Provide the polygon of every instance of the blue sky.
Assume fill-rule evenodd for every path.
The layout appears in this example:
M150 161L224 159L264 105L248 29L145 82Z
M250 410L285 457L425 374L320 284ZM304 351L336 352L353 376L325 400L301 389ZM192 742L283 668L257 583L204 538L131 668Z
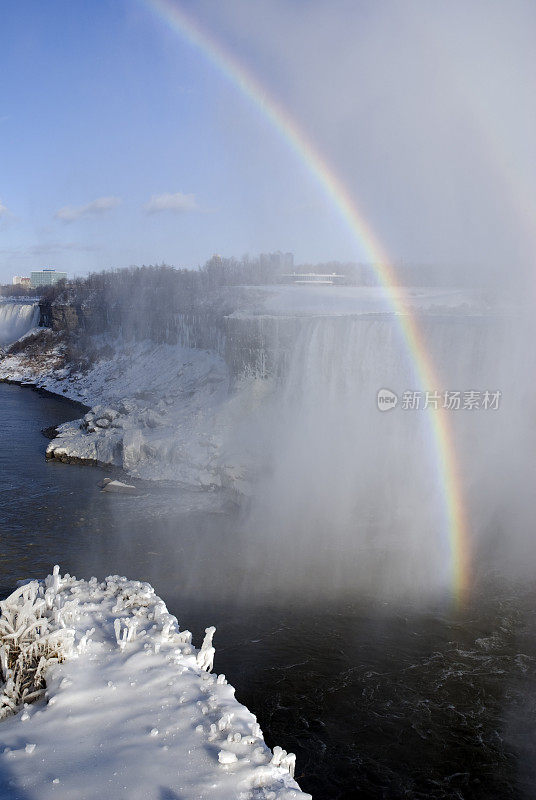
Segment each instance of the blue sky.
M141 263L201 264L215 252L231 256L279 249L294 251L298 260L359 259L365 255L310 174L263 115L196 49L163 24L142 0L17 0L0 4L0 281L41 266L55 266L74 274ZM535 124L532 92L534 12L529 3L513 3L519 14L504 14L502 5L451 3L452 16L445 15L442 4L306 0L224 0L220 3L190 0L184 5L282 101L341 174L394 259L479 262L526 258L535 249L518 208L535 202L532 177ZM507 166L491 153L490 129L499 152L511 155Z
M313 186L303 168L255 110L204 58L140 4L121 2L23 2L2 4L1 73L10 79L3 82L0 115L1 170L0 201L6 210L1 219L0 269L3 278L47 264L76 273L131 264L166 262L182 266L203 263L214 251L237 255L275 249L296 250L292 222L280 218L291 214L299 231L309 224L308 207ZM150 214L151 197L163 197ZM169 202L176 210L165 210L165 195Z

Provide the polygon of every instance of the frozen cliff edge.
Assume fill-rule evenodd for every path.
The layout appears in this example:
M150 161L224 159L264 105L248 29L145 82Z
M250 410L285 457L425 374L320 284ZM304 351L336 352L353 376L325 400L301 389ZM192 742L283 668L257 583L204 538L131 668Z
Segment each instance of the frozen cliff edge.
M212 674L214 628L208 628L201 649L193 648L189 631L183 631L149 584L111 575L102 582L60 575L58 566L44 581L27 582L0 604L0 658L2 677L0 707L2 751L0 755L0 783L30 800L115 797L142 800L217 798L221 800L305 800L311 796L302 792L293 778L295 757L276 746L272 752L264 742L255 716L235 699L234 690L221 675Z
M225 403L229 395L229 376L224 360L214 353L178 345L117 341L107 336L93 337L91 344L94 354L91 363L79 370L58 335L48 329L38 329L30 332L0 359L0 380L29 384L82 403L92 409L85 418L59 426L57 437L48 446L47 457L67 462L96 463L120 467L134 477L146 480L169 480L192 489L234 488L241 471L223 457L221 448Z

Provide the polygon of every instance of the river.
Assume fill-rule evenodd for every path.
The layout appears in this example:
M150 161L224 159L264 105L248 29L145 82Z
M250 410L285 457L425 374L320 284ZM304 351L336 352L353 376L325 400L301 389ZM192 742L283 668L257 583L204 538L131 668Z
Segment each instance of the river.
M0 384L0 506L1 532L0 586L3 596L14 588L17 579L47 575L55 564L80 578L116 573L150 581L184 628L192 630L197 645L207 624L217 625L215 670L225 673L241 700L257 715L267 742L297 753L297 780L317 800L348 798L478 798L482 800L533 797L536 791L534 748L536 721L534 674L536 654L535 586L510 584L489 578L475 591L471 603L462 611L445 606L400 609L393 604L346 598L338 602L250 604L242 593L228 590L241 582L243 539L232 507L214 503L211 494L188 494L168 486L144 489L138 498L101 493L102 470L44 461L46 441L40 430L81 415L72 404L19 387Z

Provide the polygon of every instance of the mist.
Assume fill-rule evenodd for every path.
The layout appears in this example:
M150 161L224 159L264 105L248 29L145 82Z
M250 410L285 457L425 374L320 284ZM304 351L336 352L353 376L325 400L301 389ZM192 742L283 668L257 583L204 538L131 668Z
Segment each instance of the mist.
M525 578L533 569L535 552L530 533L534 425L532 304L534 236L530 214L536 203L533 146L536 124L532 109L534 8L528 3L448 3L307 3L229 1L217 5L199 2L194 12L200 26L227 48L285 109L339 177L390 258L399 281L422 292L410 304L437 375L438 386L423 386L385 291L378 290L378 298L317 288L316 302L309 308L299 288L269 304L270 288L253 300L242 285L273 283L256 258L212 260L201 270L182 271L179 285L169 269L164 280L149 274L101 285L94 275L81 297L82 304L96 295L107 313L96 313L91 336L102 326L121 339L191 346L217 353L229 370L229 395L206 417L206 435L218 441L220 471L239 497L240 517L235 530L241 567L237 580L213 582L214 597L241 591L244 596L364 594L384 598L450 596L453 582L453 552L446 504L451 490L440 467L432 412L401 408L404 391L500 392L500 409L447 411L456 478L467 514L472 580L497 572ZM335 205L265 117L218 74L221 96L209 113L226 158L215 164L215 183L224 177L237 228L217 241L219 210L187 186L151 188L150 197L191 197L188 213L202 213L194 225L201 248L244 247L253 253L278 247L295 253L296 267L319 263L359 265L361 280L370 288L377 274L362 241L346 228ZM400 405L390 413L379 413L375 398L382 387L397 393ZM172 63L176 42L172 35L163 42L162 61ZM154 238L165 210L159 206L148 221ZM179 218L171 216L162 228L166 237ZM173 524L166 528L170 551L174 546ZM223 262L229 270L224 282L217 276ZM128 213L126 201L113 212ZM212 229L206 238L198 224ZM438 289L427 296L422 287Z
M77 290L86 298L88 289L99 293L97 325L105 325L120 349L152 340L152 347L192 347L194 351L177 351L175 371L198 349L217 352L225 379L216 379L214 401L203 406L207 378L193 376L180 391L180 398L193 397L195 416L177 441L164 433L141 442L139 470L146 457L168 461L166 475L182 480L185 463L196 462L199 442L209 442L213 469L223 489L222 501L239 509L221 517L222 537L191 535L187 516L200 502L186 487L177 490L174 507L153 516L150 528L159 552L174 554L170 560L155 559L149 579L168 586L170 566L184 596L197 597L201 573L205 600L256 603L322 602L343 597L415 603L450 602L457 591L455 532L447 514L453 491L459 492L468 526L461 545L468 556L466 599L479 592L483 584L497 579L527 584L536 566L536 545L532 536L534 424L532 317L529 306L507 292L446 288L397 288L406 296L437 374L437 385L424 387L402 332L403 318L394 314L383 290L364 286L319 287L264 285L257 260L210 262L201 272L178 272L164 267L96 276ZM439 412L448 417L448 445L454 454L452 477L442 469L435 426ZM398 406L384 413L378 409L378 390L386 388L397 394ZM121 364L126 385L137 385L139 368L132 356ZM138 387L144 403L158 407L161 389L159 384ZM133 535L128 517L116 522L125 549ZM459 394L459 405L441 412L445 393ZM416 392L421 397L418 408L406 408L404 396ZM426 393L435 394L440 411L425 408ZM476 395L476 407L464 406L466 395ZM207 496L207 502L219 502L217 493ZM246 286L248 276L258 284Z
M195 733L204 766L212 759L216 777L203 787L219 796L218 782L237 780L228 794L280 794L269 776L278 766L256 743L264 730L298 757L297 779L314 796L516 800L535 795L536 331L534 314L536 5L524 0L148 0L138 3L5 4L0 31L6 101L0 112L0 266L6 283L0 305L1 491L4 555L0 583L7 593L24 578L42 579L59 562L62 572L111 580L110 593L129 579L149 581L180 624L178 639L159 600L146 630L125 623L131 598L102 593L113 656L123 659L128 714L120 719L138 724L132 758L151 751L170 768L169 789L155 776L153 796L184 796L172 743L189 750L184 762L193 776L194 760L183 732ZM74 618L80 595L75 578L53 576L54 624ZM260 715L238 735L212 690L232 695ZM158 661L178 674L155 700L153 722L137 716L134 698L150 699ZM20 770L22 791L36 777L23 768L38 739L4 748L6 776ZM77 648L76 674L104 648L89 630ZM95 760L110 786L129 774L129 760ZM189 688L192 670L216 667L197 697ZM28 291L25 278L47 258L40 276L51 284ZM131 680L137 647L150 686ZM108 732L100 724L87 736L105 752ZM36 714L60 714L70 703L37 706ZM75 600L60 606L59 591L70 591ZM205 641L201 662L189 644Z
M532 304L534 236L530 218L536 202L533 150L536 122L532 109L534 8L531 4L465 3L308 3L252 3L235 0L217 5L201 2L194 11L201 24L250 69L323 154L384 246L404 284L412 270L421 285L439 287L437 294L417 297L412 307L440 384L422 387L396 317L381 290L373 303L366 294L329 295L333 287L317 288L313 305L304 309L305 286L286 294L283 305L243 297L242 284L272 282L253 257L230 264L228 280L219 281L217 261L198 271L184 271L178 284L169 268L160 275L117 273L115 282L92 276L78 299L82 305L98 299L98 313L84 335L98 336L101 328L123 342L148 340L215 351L230 369L228 396L204 419L206 434L218 441L221 474L232 474L240 511L217 554L220 565L203 588L206 597L266 602L343 597L423 601L451 598L455 577L446 504L450 490L441 471L432 411L402 409L404 391L501 392L498 410L448 410L456 474L467 515L471 583L496 575L525 581L534 571L536 548L531 532L535 402ZM212 113L227 161L218 167L227 178L229 196L241 195L234 248L291 250L300 261L360 262L368 286L376 280L374 265L308 170L260 114L228 85ZM210 537L188 538L188 556L179 567L182 591L193 597L198 590L198 574L185 566L206 563L214 544ZM171 554L180 546L181 513L153 520L153 534ZM375 398L382 387L397 393L399 407L380 414ZM151 581L167 583L167 565L151 566ZM213 231L201 247L221 249ZM464 289L455 302L441 286ZM212 206L202 219L209 225L219 209ZM172 45L168 42L162 57L171 59ZM125 521L122 542L132 535ZM277 180L266 181L267 164ZM93 347L81 340L79 352Z
M448 592L452 579L444 495L450 491L439 471L430 415L422 410L379 414L374 401L379 388L450 391L500 391L502 404L497 411L448 411L456 457L456 473L467 509L473 580L496 571L526 578L533 570L535 553L530 531L534 425L532 319L534 231L530 221L535 205L533 143L536 132L531 93L535 65L531 37L536 14L531 3L452 3L440 5L421 2L377 4L343 2L302 4L229 2L218 6L200 3L195 17L247 65L311 138L343 181L396 265L429 263L430 284L484 287L492 293L484 311L469 298L464 312L427 311L418 319L441 385L420 387L396 320L334 319L313 319L296 329L290 355L274 375L242 383L227 412L226 446L257 475L243 523L250 545L244 548L244 592L290 590L313 597L318 591L427 596ZM341 223L312 182L310 238L305 245L297 232L283 238L289 249L308 253L328 227ZM265 219L254 202L243 213L244 242L266 242ZM257 133L246 107L231 127L225 124L227 93L218 114L232 155L238 120L245 136ZM343 230L330 256L362 258L361 244ZM287 230L303 211L290 208L288 196L277 201ZM258 164L236 162L236 181L256 180ZM263 132L262 139L272 160L285 150Z
M195 18L236 54L278 100L328 160L393 260L430 261L446 271L465 264L473 273L474 282L523 283L532 268L534 240L529 211L535 207L533 143L535 131L531 92L535 66L531 38L535 12L531 3L467 3L431 4L423 2L354 3L350 2L291 4L283 2L254 4L237 1L218 5L198 3ZM287 162L284 145L279 148L260 131L268 158L282 159L290 176L276 204L281 210L282 247L309 255L313 242L319 258L360 258L360 245L346 233L322 193L311 183L308 210L314 221L306 241L300 235L303 211L292 205L296 197L290 182L305 179L295 162ZM257 160L247 146L242 167L234 152L233 140L242 125L244 138L260 132L252 127L250 109L234 110L234 126L227 128L223 107L218 115L238 179L245 183L259 179ZM269 245L259 205L253 200L243 208L244 238L255 251ZM342 230L327 254L321 240L330 225Z

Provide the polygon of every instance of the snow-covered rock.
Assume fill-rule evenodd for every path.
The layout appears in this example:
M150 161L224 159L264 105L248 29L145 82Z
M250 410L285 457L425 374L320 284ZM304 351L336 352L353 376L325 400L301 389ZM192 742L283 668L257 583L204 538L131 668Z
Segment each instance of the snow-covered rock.
M132 399L128 398L123 398L118 405L118 409L121 414L127 415L134 412L138 410L138 405L136 401Z
M86 373L70 372L62 363L60 342L51 331L43 332L43 353L39 359L26 357L24 351L0 359L0 379L30 380L36 385L92 406L82 419L58 427L58 436L47 447L47 458L71 462L89 463L93 461L120 467L135 477L151 480L165 479L198 489L219 487L220 481L218 418L228 397L228 374L224 361L215 354L174 345L157 345L150 342L128 343L101 338L102 351L109 353L113 344L113 354L100 358Z
M114 493L134 494L138 491L136 486L129 484L116 480L108 479L104 479L102 487L102 491Z
M191 645L191 633L179 630L179 625L149 584L116 576L86 581L60 575L58 566L44 581L31 581L2 602L0 622L2 692L11 702L3 705L10 716L0 723L0 771L10 782L9 796L23 796L27 800L101 800L106 797L151 800L175 797L185 800L305 800L311 796L303 793L292 777L296 757L277 747L269 751L254 715L236 700L224 677L212 673L214 627L209 627L199 652ZM55 652L40 667L46 685L46 698L27 704L28 697L15 692L6 657L6 642L13 643L13 630L18 629L18 643L29 651L45 638ZM45 687L36 690L44 698Z

